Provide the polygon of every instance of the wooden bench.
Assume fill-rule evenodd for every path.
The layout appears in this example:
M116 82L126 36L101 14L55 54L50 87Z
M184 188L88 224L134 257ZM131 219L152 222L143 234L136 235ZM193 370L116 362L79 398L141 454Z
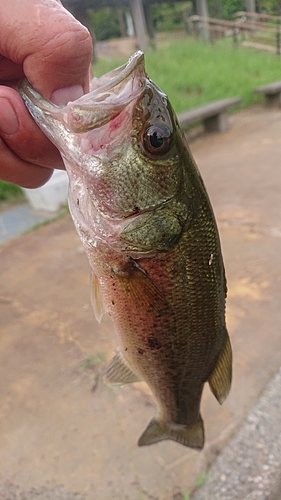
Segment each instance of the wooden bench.
M253 92L256 93L263 93L265 96L266 100L266 104L272 106L279 106L281 103L281 80L279 80L274 82L257 87Z
M228 121L227 110L230 107L241 102L243 98L239 97L232 97L219 100L185 111L178 113L178 118L180 126L184 127L189 124L198 122L199 121L203 121L205 130L209 132L222 132L226 131L229 127Z

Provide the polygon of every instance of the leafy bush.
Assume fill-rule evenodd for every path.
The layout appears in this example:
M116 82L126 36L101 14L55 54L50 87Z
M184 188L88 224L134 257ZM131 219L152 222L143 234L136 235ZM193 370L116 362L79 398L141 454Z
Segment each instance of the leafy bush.
M0 202L3 201L15 201L18 199L23 199L23 193L20 187L18 186L5 181L0 180Z
M156 3L150 5L150 12L154 28L158 32L162 32L173 31L177 30L184 29L184 22L183 20L184 12L188 12L188 16L191 14L192 6L191 2L176 2L170 3L166 2L167 3Z
M100 9L94 10L89 10L88 12L90 23L93 27L97 40L101 41L113 38L117 38L121 36L120 29L118 21L117 12L115 8L105 7Z
M233 18L233 14L239 11L244 11L245 9L245 0L228 0L225 2L223 2L223 11L225 18L230 20Z

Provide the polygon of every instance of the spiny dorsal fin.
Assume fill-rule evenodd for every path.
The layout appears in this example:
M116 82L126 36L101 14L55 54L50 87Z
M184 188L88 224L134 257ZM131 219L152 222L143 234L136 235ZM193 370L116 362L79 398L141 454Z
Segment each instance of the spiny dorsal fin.
M199 419L195 424L187 426L179 425L171 425L159 422L156 418L152 419L138 441L138 446L143 446L153 444L160 441L169 439L177 442L185 446L198 449L202 449L204 445L204 428L201 416L199 414Z
M120 350L117 347L115 356L111 360L104 377L104 380L108 385L117 386L123 385L128 383L132 383L136 382L140 380L136 374L132 370L127 362L124 358Z
M226 398L230 390L232 377L232 350L228 334L226 331L226 339L224 347L220 355L219 359L215 368L211 374L208 380L211 389L217 400L222 404Z

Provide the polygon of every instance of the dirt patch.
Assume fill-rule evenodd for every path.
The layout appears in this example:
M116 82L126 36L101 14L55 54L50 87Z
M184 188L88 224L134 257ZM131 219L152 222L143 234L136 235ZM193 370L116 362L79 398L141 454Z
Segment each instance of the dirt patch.
M0 498L4 500L40 499L79 500L139 499L172 500L192 489L196 478L214 459L258 397L265 385L279 367L281 358L280 315L281 280L278 273L281 252L280 201L281 184L280 169L280 111L254 107L231 116L232 128L224 134L214 134L195 141L191 146L209 192L219 224L228 280L229 296L227 307L227 318L234 351L234 380L231 393L221 408L206 386L201 411L205 422L207 440L205 448L200 454L170 441L138 449L136 442L149 420L155 415L156 406L145 384L139 383L112 390L103 385L102 374L117 344L113 326L107 315L99 325L94 319L89 294L89 266L69 215L0 247L0 400Z

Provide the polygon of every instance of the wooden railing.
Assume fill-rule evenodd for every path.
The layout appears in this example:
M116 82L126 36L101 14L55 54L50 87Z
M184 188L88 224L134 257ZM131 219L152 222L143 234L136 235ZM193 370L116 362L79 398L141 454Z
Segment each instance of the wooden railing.
M233 21L199 16L189 16L187 24L187 28L189 32L196 36L202 36L202 32L204 32L203 38L208 38L211 42L215 42L219 38L228 37L232 37L235 44L242 42L250 44L256 44L257 47L275 51L279 54L281 50L280 43L280 36L281 16L272 16L261 14L240 12L235 14Z

